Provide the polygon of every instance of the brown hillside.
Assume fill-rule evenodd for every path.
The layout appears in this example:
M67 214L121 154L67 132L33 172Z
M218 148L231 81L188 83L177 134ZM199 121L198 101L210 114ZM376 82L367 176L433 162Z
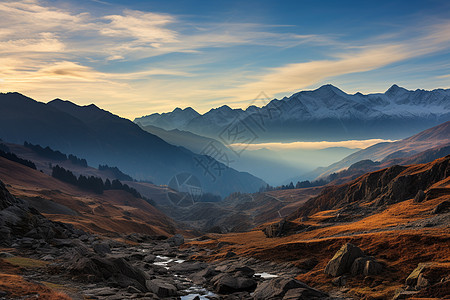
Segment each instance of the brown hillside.
M169 235L174 233L175 226L172 220L144 200L136 198L127 192L114 190L109 190L100 195L80 189L72 185L60 181L43 173L5 159L0 157L0 179L5 183L12 194L20 198L29 200L30 203L38 209L43 209L42 213L52 220L71 223L80 228L89 231L106 234L138 232L155 235Z

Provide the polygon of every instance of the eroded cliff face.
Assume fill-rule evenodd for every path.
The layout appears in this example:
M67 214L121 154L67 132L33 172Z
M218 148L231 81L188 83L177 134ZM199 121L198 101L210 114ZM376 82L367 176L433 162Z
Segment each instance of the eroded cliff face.
M29 207L28 203L11 195L2 181L0 181L0 233L2 237L0 244L6 245L10 245L14 240L26 238L34 239L47 240L55 238L67 238L77 234L82 234L83 232L75 229L70 224L66 224L50 221L33 208Z
M325 188L323 192L318 196L311 199L295 213L291 215L289 219L294 219L307 216L323 210L340 209L350 206L359 206L364 204L365 208L376 209L383 206L414 198L420 193L424 195L416 198L423 200L432 199L439 195L442 188L438 187L431 187L436 183L448 177L450 173L450 155L427 164L404 166L400 166L396 165L388 168L364 175L346 184Z

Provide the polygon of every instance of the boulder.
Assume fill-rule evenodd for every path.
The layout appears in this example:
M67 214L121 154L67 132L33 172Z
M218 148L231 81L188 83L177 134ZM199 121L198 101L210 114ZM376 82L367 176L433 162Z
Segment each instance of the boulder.
M271 299L283 299L287 295L288 299L316 299L325 298L328 296L327 294L312 288L305 284L299 281L294 279L284 278L274 278L272 279L266 280L259 284L253 294L254 299L260 300ZM296 289L293 291L288 293L288 291ZM291 298L296 296L299 298Z
M417 267L413 270L407 278L406 277L405 284L408 286L415 286L417 283L418 279L420 275L424 270L426 268L427 264L423 263L419 263Z
M170 268L171 271L178 273L191 273L199 271L207 267L207 264L202 262L190 261L189 262L185 262L177 264L171 267Z
M412 298L420 292L417 291L400 291L396 292L393 298L393 300L411 299Z
M427 263L419 263L418 265L405 280L406 285L416 289L421 289L432 286L436 284L448 281L448 274L450 274L450 266L446 263L432 262Z
M111 250L109 244L105 242L94 242L92 246L95 253L102 255L109 254L111 253Z
M225 272L232 273L236 276L247 277L252 278L255 273L256 272L252 269L246 266L233 266L227 270Z
M10 253L6 252L0 252L0 258L9 258L14 257L14 255Z
M167 280L159 279L154 279L150 280L146 280L146 286L148 290L156 294L160 297L170 297L175 296L177 295L177 291L176 287L172 284L167 282Z
M297 261L296 266L297 266L304 270L309 271L311 270L319 263L317 259L313 257L309 258L302 259L299 261Z
M211 283L213 283L215 291L220 294L231 294L237 292L246 291L250 292L254 291L257 285L256 281L252 279L244 277L234 277L228 273L223 273L216 276L211 279Z
M333 258L329 261L324 271L325 273L335 277L343 274L350 271L352 265L355 260L360 257L364 256L364 254L360 248L350 243L347 243L340 248L335 254Z
M193 283L199 285L203 285L211 278L217 275L218 275L218 271L211 267L209 267L200 271L189 276Z
M74 258L66 263L67 270L73 275L77 276L81 280L92 282L99 282L108 280L121 287L125 287L132 285L143 291L149 276L149 275L139 268L132 265L122 258L106 258L98 256L87 257L76 254Z
M344 286L345 286L346 282L346 280L345 276L341 276L337 277L332 280L332 284L339 287Z
M308 225L299 224L289 221L285 220L287 219L283 219L277 223L274 223L269 225L262 229L262 230L266 236L266 237L271 238L286 236L294 233L300 231L304 230L303 231L309 227Z
M317 299L328 299L328 295L314 289L302 288L296 288L287 291L282 299L283 300L307 300L312 299L310 300Z
M175 235L168 239L167 240L170 246L179 246L183 244L184 244L184 237L180 234L175 234Z
M375 258L367 256L362 256L364 257L357 257L352 264L350 271L353 276L360 275L368 276L371 275L376 275L380 274L383 270L383 265L377 261L376 260Z
M435 207L432 212L434 214L440 214L445 212L450 211L450 201L448 200L446 200L442 202Z
M426 195L425 194L423 190L419 190L414 198L414 202L419 203L425 200Z
M147 254L143 260L145 262L149 263L153 263L156 259L156 255L150 254L148 254L148 256Z
M374 259L370 259L366 261L365 267L363 273L365 276L376 275L380 274L383 270L383 265Z

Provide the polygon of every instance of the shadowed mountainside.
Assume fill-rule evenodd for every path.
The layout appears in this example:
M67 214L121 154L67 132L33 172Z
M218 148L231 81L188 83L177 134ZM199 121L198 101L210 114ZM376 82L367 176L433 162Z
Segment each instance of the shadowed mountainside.
M397 158L403 158L415 155L421 152L437 147L442 147L450 143L450 121L449 121L423 131L408 138L390 143L379 143L362 150L358 151L327 167L319 168L312 172L304 175L309 178L324 178L333 173L341 171L362 160L385 161Z
M142 130L139 126L128 120L116 116L93 105L85 106L78 106L68 101L54 100L47 104L35 101L18 93L0 94L0 135L5 141L21 144L25 141L48 146L56 150L86 158L91 165L106 164L116 166L126 173L139 180L148 180L160 184L167 184L172 177L181 172L188 172L195 175L201 182L204 190L225 196L235 191L248 192L255 192L264 182L248 173L236 171L209 157L197 155L186 149L171 145L158 137Z

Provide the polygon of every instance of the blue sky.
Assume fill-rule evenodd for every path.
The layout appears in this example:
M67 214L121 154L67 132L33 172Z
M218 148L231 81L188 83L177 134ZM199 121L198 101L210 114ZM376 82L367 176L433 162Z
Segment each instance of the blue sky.
M190 106L201 112L226 104L232 107L246 107L261 91L273 98L287 96L299 90L316 88L325 83L332 83L347 92L382 92L395 83L410 89L450 88L450 1L129 1L92 0L70 1L21 0L23 1L0 1L0 91L20 91L40 101L48 101L58 97L83 105L93 103L114 113L128 118Z

